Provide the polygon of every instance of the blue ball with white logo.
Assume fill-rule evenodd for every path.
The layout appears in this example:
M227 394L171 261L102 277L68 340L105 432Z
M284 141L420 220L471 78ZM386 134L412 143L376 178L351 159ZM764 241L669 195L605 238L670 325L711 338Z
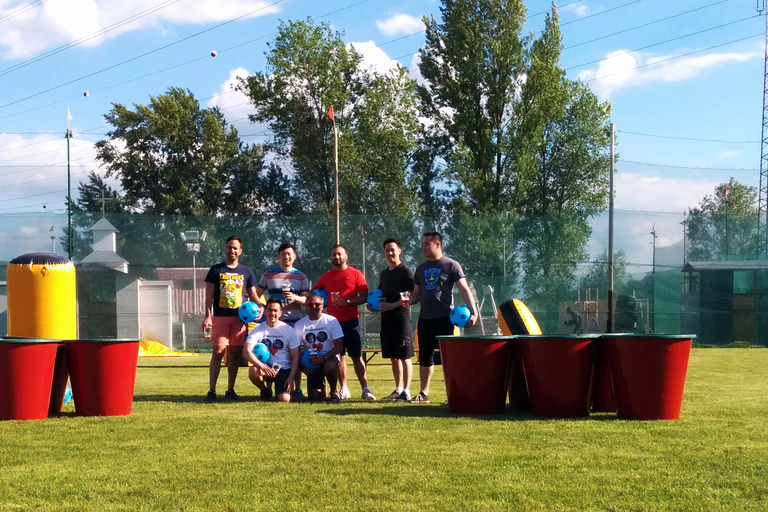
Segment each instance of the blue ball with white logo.
M469 320L471 316L471 311L468 307L464 306L456 306L451 310L450 315L450 321L456 326L460 328L465 327Z

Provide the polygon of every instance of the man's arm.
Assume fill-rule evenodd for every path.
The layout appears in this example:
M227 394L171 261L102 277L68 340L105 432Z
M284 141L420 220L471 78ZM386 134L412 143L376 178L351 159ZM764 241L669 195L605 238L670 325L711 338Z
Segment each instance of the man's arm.
M251 363L260 370L268 377L273 378L276 376L276 372L272 368L265 364L260 361L252 352L255 342L250 342L246 341L245 345L244 345L242 354L244 359Z
M465 303L472 313L472 315L466 325L466 327L472 327L478 319L478 310L472 293L467 282L466 278L462 278L455 282Z
M418 304L420 301L421 290L421 286L417 284L414 284L414 287L412 293L411 291L410 300L410 304L413 305Z

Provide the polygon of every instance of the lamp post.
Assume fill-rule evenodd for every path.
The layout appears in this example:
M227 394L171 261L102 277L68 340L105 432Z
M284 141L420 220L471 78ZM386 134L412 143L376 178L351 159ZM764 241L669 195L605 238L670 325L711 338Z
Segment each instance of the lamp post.
M185 232L180 233L181 239L186 242L187 251L192 253L193 283L193 314L197 314L196 269L196 255L200 250L201 246L201 242L204 242L207 236L207 232L203 231L201 234L197 229L193 227Z

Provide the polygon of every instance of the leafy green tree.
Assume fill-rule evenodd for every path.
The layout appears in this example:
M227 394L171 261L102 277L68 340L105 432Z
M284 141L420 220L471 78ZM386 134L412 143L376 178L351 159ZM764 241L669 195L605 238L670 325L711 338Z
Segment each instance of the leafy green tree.
M199 103L189 91L171 87L166 94L151 98L149 105L134 105L135 111L116 103L105 118L113 128L108 134L108 138L97 143L97 158L107 169L107 175L119 177L123 191L123 203L129 211L167 215L213 215L262 210L264 201L256 197L261 181L275 181L275 176L262 176L264 154L260 148L242 146L234 127L227 128L225 119L218 109L201 109ZM245 198L245 205L238 204L241 198Z
M590 267L586 274L583 275L579 281L579 289L596 288L600 291L600 297L607 297L607 291L609 287L608 270L608 254L605 252L597 257ZM614 289L617 294L627 292L626 286L630 278L627 269L627 256L624 250L620 250L613 255L614 273Z
M327 114L331 105L339 132L340 209L343 213L364 214L405 214L410 212L416 196L407 174L409 159L416 142L418 109L415 85L402 67L381 75L362 69L362 55L342 41L340 32L334 33L328 24L316 25L310 17L307 21L282 23L266 57L267 68L241 81L240 88L249 96L256 111L251 117L252 121L268 124L273 135L266 148L277 155L281 171L294 175L296 192L307 212L330 213L334 210L334 146L333 123Z
M421 94L431 96L435 121L445 128L452 141L451 151L447 158L451 174L465 191L466 213L491 214L509 210L516 206L515 192L517 177L513 156L508 149L517 127L513 116L524 72L525 42L521 35L526 9L521 0L442 0L442 24L433 17L424 19L426 27L426 43L422 51L420 72L430 85Z
M705 196L700 202L698 207L689 209L686 221L688 260L695 261L719 260L728 255L755 255L757 250L757 191L755 187L742 184L732 178L726 183L721 183L715 187L714 194Z

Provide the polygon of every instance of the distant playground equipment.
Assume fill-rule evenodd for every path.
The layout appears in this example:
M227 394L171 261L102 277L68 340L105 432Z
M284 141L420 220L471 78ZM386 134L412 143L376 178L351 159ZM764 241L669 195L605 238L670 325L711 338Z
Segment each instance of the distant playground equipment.
M260 312L260 308L259 304L251 301L247 301L241 305L238 309L238 316L244 323L249 324L255 322Z

